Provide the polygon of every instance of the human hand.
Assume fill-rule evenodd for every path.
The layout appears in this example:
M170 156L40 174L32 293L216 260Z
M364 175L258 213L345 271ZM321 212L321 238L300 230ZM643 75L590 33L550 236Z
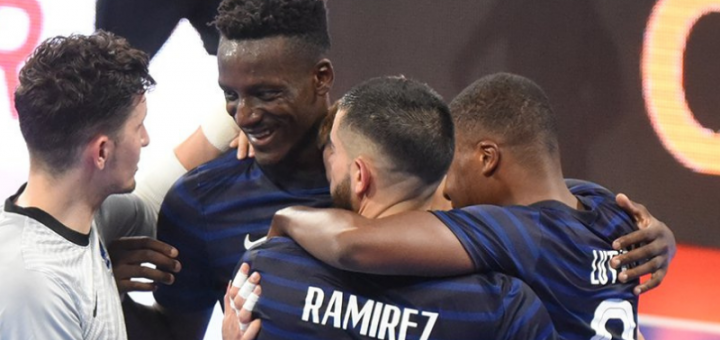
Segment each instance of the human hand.
M125 237L117 240L108 247L108 252L113 264L113 272L120 295L132 291L155 291L158 282L168 285L174 283L174 274L181 270L181 264L176 259L178 255L177 249L163 242L147 237ZM145 282L133 281L132 278L145 278L154 282ZM149 262L157 267L155 269L141 265Z
M237 159L242 160L247 158L251 158L255 156L254 152L254 148L253 148L244 132L240 131L237 138L233 139L230 144L230 148L237 148Z
M245 340L254 339L259 332L261 324L260 319L252 320L252 312L257 301L261 293L261 288L259 285L260 275L254 272L248 279L249 266L245 263L243 263L234 280L229 283L224 299L224 314L222 330L222 335L224 340L236 339ZM239 310L236 306L240 306Z
M611 266L616 269L634 262L643 263L637 267L626 270L619 274L620 282L626 282L647 274L651 274L651 278L633 289L636 295L646 292L659 286L666 275L670 263L676 252L676 245L674 235L667 225L653 217L643 205L633 202L625 194L618 194L615 201L636 220L639 230L620 237L613 242L613 248L619 250L635 246L635 248L626 253L614 257L611 261Z

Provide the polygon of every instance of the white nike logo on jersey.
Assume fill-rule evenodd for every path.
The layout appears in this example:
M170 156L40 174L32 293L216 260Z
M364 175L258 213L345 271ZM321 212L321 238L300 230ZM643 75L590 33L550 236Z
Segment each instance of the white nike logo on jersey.
M259 239L255 241L251 241L248 233L244 241L244 245L247 251L254 247L265 242L267 240L267 236L264 236Z

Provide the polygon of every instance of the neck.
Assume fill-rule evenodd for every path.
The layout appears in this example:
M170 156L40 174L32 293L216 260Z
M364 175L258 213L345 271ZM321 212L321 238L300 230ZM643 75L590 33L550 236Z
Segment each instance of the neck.
M408 211L422 211L432 209L433 197L436 187L432 186L421 185L414 181L414 185L408 186L409 183L399 182L377 190L371 190L368 196L361 201L358 213L367 218L381 218ZM421 191L416 188L423 188Z
M580 205L576 197L570 192L565 183L559 161L545 162L532 167L524 166L515 166L504 174L508 178L514 179L501 181L505 183L504 194L499 196L505 197L498 204L503 206L506 205L528 205L542 201L549 200L553 200L561 202L576 210Z
M80 171L70 170L63 174L56 176L31 165L31 170L26 188L18 198L16 204L21 207L34 207L43 210L68 228L83 234L89 234L94 214L106 197L91 190L92 186L88 184L87 178Z
M291 149L283 160L275 164L269 165L260 165L263 172L269 179L279 187L286 189L316 188L322 186L327 186L327 182L323 160L322 151L316 146L317 130L313 129L304 140L299 143L299 147Z

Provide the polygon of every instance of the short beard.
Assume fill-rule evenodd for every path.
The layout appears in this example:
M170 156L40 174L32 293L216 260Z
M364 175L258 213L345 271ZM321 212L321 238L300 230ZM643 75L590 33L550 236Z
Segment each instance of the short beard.
M332 198L334 207L347 210L354 211L351 199L350 181L350 177L348 176L337 185L331 193Z

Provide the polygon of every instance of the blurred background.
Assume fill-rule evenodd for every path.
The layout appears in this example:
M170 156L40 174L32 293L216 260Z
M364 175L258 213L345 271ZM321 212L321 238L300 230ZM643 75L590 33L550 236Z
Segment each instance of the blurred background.
M720 265L720 98L720 1L676 0L647 1L590 0L458 0L442 2L427 0L379 0L345 1L328 1L333 46L331 54L337 77L332 97L337 98L355 84L370 77L402 74L428 83L449 101L473 80L491 72L510 71L536 80L547 92L559 117L560 138L565 176L592 180L642 203L673 229L680 246L665 283L640 299L641 328L647 339L720 339L720 291L715 283ZM159 84L148 94L150 146L143 150L140 168L161 153L166 152L197 128L205 113L223 108L223 96L217 85L216 59L212 56L214 35L201 25L211 20L202 16L181 14L178 1L148 0L142 2L160 11L111 7L121 0L104 0L96 13L96 0L0 0L0 197L13 194L27 177L28 157L10 101L21 63L38 43L49 36L93 32L96 21L132 38L130 42L152 53L151 72ZM219 324L211 324L207 338L219 339ZM136 31L121 31L129 26Z

